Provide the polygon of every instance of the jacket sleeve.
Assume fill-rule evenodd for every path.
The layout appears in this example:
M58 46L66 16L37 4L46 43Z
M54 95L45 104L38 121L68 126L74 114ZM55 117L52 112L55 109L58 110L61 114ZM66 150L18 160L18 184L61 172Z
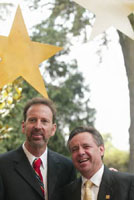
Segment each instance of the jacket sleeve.
M132 177L131 186L129 192L129 200L133 200L134 198L134 174Z
M76 170L73 165L72 168L71 181L69 182L71 182L75 180L76 180L77 177Z
M4 196L5 192L4 189L5 191L3 182L2 180L2 177L0 175L0 200L4 200Z

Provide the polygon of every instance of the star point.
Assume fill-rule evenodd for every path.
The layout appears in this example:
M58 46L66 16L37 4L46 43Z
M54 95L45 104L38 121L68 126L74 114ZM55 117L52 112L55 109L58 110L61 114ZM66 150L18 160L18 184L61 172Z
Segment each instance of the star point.
M130 14L134 11L134 1L132 0L73 0L81 6L87 9L91 12L93 12L96 16L95 23L94 23L92 31L91 36L92 39L99 34L105 31L112 26L114 27L132 39L134 39L134 32L130 23L128 16Z
M28 35L28 34L22 15L20 7L18 6L11 30L8 37L2 36L0 36L0 59L1 57L0 64L0 75L1 79L0 84L0 88L1 88L6 84L13 82L14 80L20 76L21 76L30 84L40 93L44 96L48 97L44 82L39 70L39 64L52 56L62 49L61 47L57 47L52 45L35 42L31 41Z

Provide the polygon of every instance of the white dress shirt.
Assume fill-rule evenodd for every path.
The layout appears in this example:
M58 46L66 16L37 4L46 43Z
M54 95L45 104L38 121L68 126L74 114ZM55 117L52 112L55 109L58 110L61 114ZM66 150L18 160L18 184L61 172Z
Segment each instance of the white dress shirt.
M45 192L45 200L48 200L47 187L47 150L48 152L47 147L45 151L40 157L41 160L42 162L40 169L42 174L44 186ZM40 158L39 157L36 157L29 152L26 148L24 144L23 143L23 147L22 145L25 155L26 153L26 156L28 159L32 167L33 167L32 164L33 166L33 162L36 158Z
M92 200L97 200L97 198L99 190L100 185L102 178L102 177L104 170L104 165L102 165L102 166L90 179L90 180L93 184L92 188L91 186ZM81 200L83 200L84 194L84 185L87 180L86 178L82 176L82 180L81 195Z

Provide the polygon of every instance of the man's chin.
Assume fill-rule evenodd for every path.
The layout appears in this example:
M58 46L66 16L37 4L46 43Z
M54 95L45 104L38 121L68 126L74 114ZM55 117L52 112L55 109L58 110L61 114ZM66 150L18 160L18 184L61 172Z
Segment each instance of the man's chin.
M38 140L34 141L36 140L33 141L30 143L32 147L36 148L40 148L46 146L48 144L44 141L40 141Z

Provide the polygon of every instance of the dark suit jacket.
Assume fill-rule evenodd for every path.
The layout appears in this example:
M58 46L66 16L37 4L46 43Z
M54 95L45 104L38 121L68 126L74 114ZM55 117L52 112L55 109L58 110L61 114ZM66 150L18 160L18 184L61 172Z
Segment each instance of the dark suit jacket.
M14 150L1 155L0 156L0 200L42 200L44 199L38 182L35 176L35 173L28 160L21 146L16 150ZM67 158L57 153L50 150L48 150L48 172L47 179L48 199L51 200L60 200L60 191L61 187L62 187L70 182L75 179L75 170L71 161Z
M134 200L134 176L127 173L123 173L111 171L106 167L104 167L104 171L100 187L97 200L106 200L106 195L109 195L110 199L108 200ZM82 182L81 177L70 184L64 187L63 192L63 200L81 200L81 184Z

